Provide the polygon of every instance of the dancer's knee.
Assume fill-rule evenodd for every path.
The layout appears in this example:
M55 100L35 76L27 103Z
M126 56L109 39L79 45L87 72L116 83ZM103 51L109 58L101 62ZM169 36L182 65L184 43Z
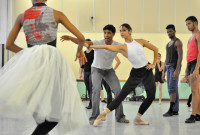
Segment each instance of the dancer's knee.
M155 99L155 94L154 94L147 96L147 100L151 102Z

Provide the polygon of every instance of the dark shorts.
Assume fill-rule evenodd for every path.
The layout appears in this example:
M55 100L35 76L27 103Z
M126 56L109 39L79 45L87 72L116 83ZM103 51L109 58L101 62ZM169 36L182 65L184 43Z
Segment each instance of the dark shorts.
M188 63L187 64L187 75L188 75L192 74L195 69L197 61L197 59L196 59ZM199 69L199 75L200 73L200 67Z
M164 83L162 79L162 75L155 75L155 82L157 82Z

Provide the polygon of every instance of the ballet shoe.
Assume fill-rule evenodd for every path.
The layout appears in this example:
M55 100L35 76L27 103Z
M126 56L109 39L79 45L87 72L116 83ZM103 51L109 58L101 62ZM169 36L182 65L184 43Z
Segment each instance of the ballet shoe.
M149 122L145 121L140 120L142 119L137 119L137 117L134 121L134 124L137 125L149 125Z
M105 121L106 119L106 114L102 112L96 119L94 122L93 126L96 126L94 127L98 126L101 121Z
M106 116L105 116L103 117L102 117L101 121L106 121Z

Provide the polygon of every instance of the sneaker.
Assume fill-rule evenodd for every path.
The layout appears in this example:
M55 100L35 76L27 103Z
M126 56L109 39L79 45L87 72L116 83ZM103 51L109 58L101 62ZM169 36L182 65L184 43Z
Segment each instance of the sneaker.
M95 119L91 117L89 120L89 122L92 126L94 123Z
M107 101L105 100L103 100L100 102L107 103Z
M200 115L196 114L195 119L196 121L200 121Z
M196 116L192 115L187 119L186 119L185 123L195 123L195 117Z
M89 105L85 108L89 109L92 109L92 106Z
M120 118L122 119L117 120L117 122L122 123L129 123L129 119L128 121L125 117Z
M173 116L173 112L168 111L168 113L167 111L164 115L163 113L163 117L168 117Z
M179 115L179 113L174 111L173 112L172 111L173 115Z

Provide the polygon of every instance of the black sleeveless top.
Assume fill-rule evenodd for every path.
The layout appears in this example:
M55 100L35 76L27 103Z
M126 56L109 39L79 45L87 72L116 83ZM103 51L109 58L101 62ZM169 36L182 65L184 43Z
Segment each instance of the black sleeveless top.
M162 71L164 70L160 71L159 70L159 69L157 65L157 64L156 62L155 71L155 76L162 76ZM161 68L161 60L159 64L160 66Z
M86 64L81 67L82 68L84 68L84 72L91 72L91 66L93 62L94 58L94 50L91 50L88 54L85 50L84 52L87 59L87 62L84 63Z
M177 38L173 43L172 45L168 47L169 42L166 47L166 63L165 64L169 66L174 66L172 67L176 68L178 59L178 54L177 49L175 45L175 42L180 39Z

